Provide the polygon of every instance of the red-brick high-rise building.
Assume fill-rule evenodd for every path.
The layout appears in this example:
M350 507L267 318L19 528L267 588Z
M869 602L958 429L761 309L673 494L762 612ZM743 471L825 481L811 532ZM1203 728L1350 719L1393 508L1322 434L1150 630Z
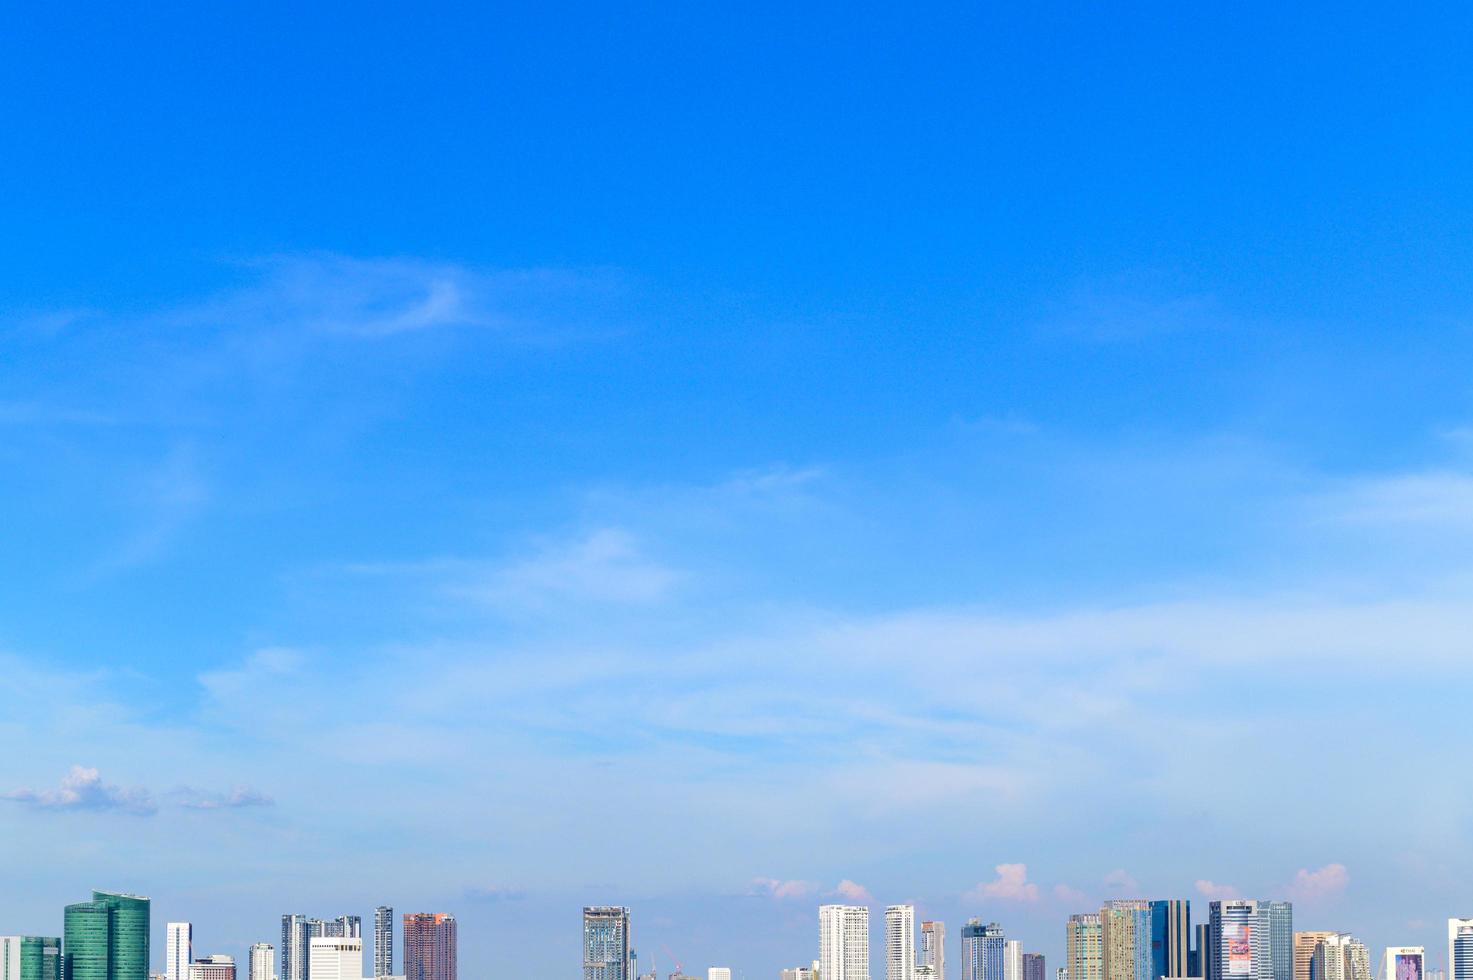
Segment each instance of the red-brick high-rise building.
M457 927L455 917L445 913L406 913L403 918L403 957L405 980L457 980Z

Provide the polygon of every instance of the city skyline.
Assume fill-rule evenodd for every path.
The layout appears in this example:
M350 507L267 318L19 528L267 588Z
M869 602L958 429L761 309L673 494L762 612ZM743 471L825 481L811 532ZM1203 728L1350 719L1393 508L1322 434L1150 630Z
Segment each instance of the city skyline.
M1341 980L1473 980L1443 963L1461 941L1448 916L1473 916L1473 785L1461 779L1473 655L1473 126L1473 14L1460 4L953 2L665 3L73 3L0 6L0 796L0 938L37 971L69 927L93 952L80 980L141 980L125 894L155 896L146 967L183 980L311 980L314 943L325 971L405 976L404 914L450 914L415 935L414 970L440 980L450 931L463 980L566 980L582 908L624 908L636 917L628 961L586 961L592 979L811 980L815 959L853 980L1037 980L1075 960L1085 980L1199 969L1207 980L1308 980L1318 960ZM899 920L946 924L934 966L918 933L885 933L890 908ZM1211 901L1230 901L1231 934L1199 946ZM826 954L814 930L819 907L837 907Z

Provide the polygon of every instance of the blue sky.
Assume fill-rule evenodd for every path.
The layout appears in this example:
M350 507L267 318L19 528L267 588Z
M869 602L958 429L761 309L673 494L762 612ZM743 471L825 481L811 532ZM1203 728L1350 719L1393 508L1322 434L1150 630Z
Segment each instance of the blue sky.
M277 5L10 8L0 13L0 515L1 837L9 842L0 931L57 932L61 905L97 886L152 893L156 919L191 918L203 952L272 939L280 913L442 909L459 913L465 977L564 978L577 968L578 905L632 904L637 946L664 970L727 963L754 980L816 955L816 905L831 896L918 903L923 917L995 919L1058 964L1064 916L1112 896L1293 896L1302 927L1354 930L1372 944L1425 943L1438 964L1442 917L1468 914L1470 793L1463 780L1473 610L1473 457L1468 10L1454 5L1059 5Z

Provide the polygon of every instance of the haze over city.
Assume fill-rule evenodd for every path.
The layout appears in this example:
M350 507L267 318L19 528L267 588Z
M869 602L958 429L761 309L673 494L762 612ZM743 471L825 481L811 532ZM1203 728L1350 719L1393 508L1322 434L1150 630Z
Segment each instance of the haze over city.
M1473 674L1473 377L1469 10L1462 6L1086 4L12 4L0 16L0 747L0 937L63 938L68 905L117 931L110 895L147 896L149 947L127 962L163 976L168 923L190 923L195 954L228 956L246 980L252 944L268 943L279 975L283 916L362 919L369 974L374 909L453 916L459 973L419 980L573 980L585 966L585 907L625 908L637 970L717 980L775 980L820 958L820 906L868 907L870 980L884 978L886 907L945 924L956 950L970 918L1056 969L1067 965L1066 923L1113 900L1190 901L1194 927L1217 901L1292 902L1292 930L1354 936L1376 967L1389 947L1424 947L1426 973L1448 969L1448 919L1473 916L1467 721Z

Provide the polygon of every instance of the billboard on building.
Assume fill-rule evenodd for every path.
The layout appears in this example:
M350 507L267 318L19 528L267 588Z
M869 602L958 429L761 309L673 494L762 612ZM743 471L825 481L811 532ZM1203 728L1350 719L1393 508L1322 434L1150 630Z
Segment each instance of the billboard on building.
M1252 948L1252 926L1247 924L1235 923L1224 926L1224 936L1226 943L1226 968L1224 972L1227 976L1242 977L1251 976L1253 963Z
M1394 980L1423 980L1423 955L1416 953L1396 953L1394 959Z

